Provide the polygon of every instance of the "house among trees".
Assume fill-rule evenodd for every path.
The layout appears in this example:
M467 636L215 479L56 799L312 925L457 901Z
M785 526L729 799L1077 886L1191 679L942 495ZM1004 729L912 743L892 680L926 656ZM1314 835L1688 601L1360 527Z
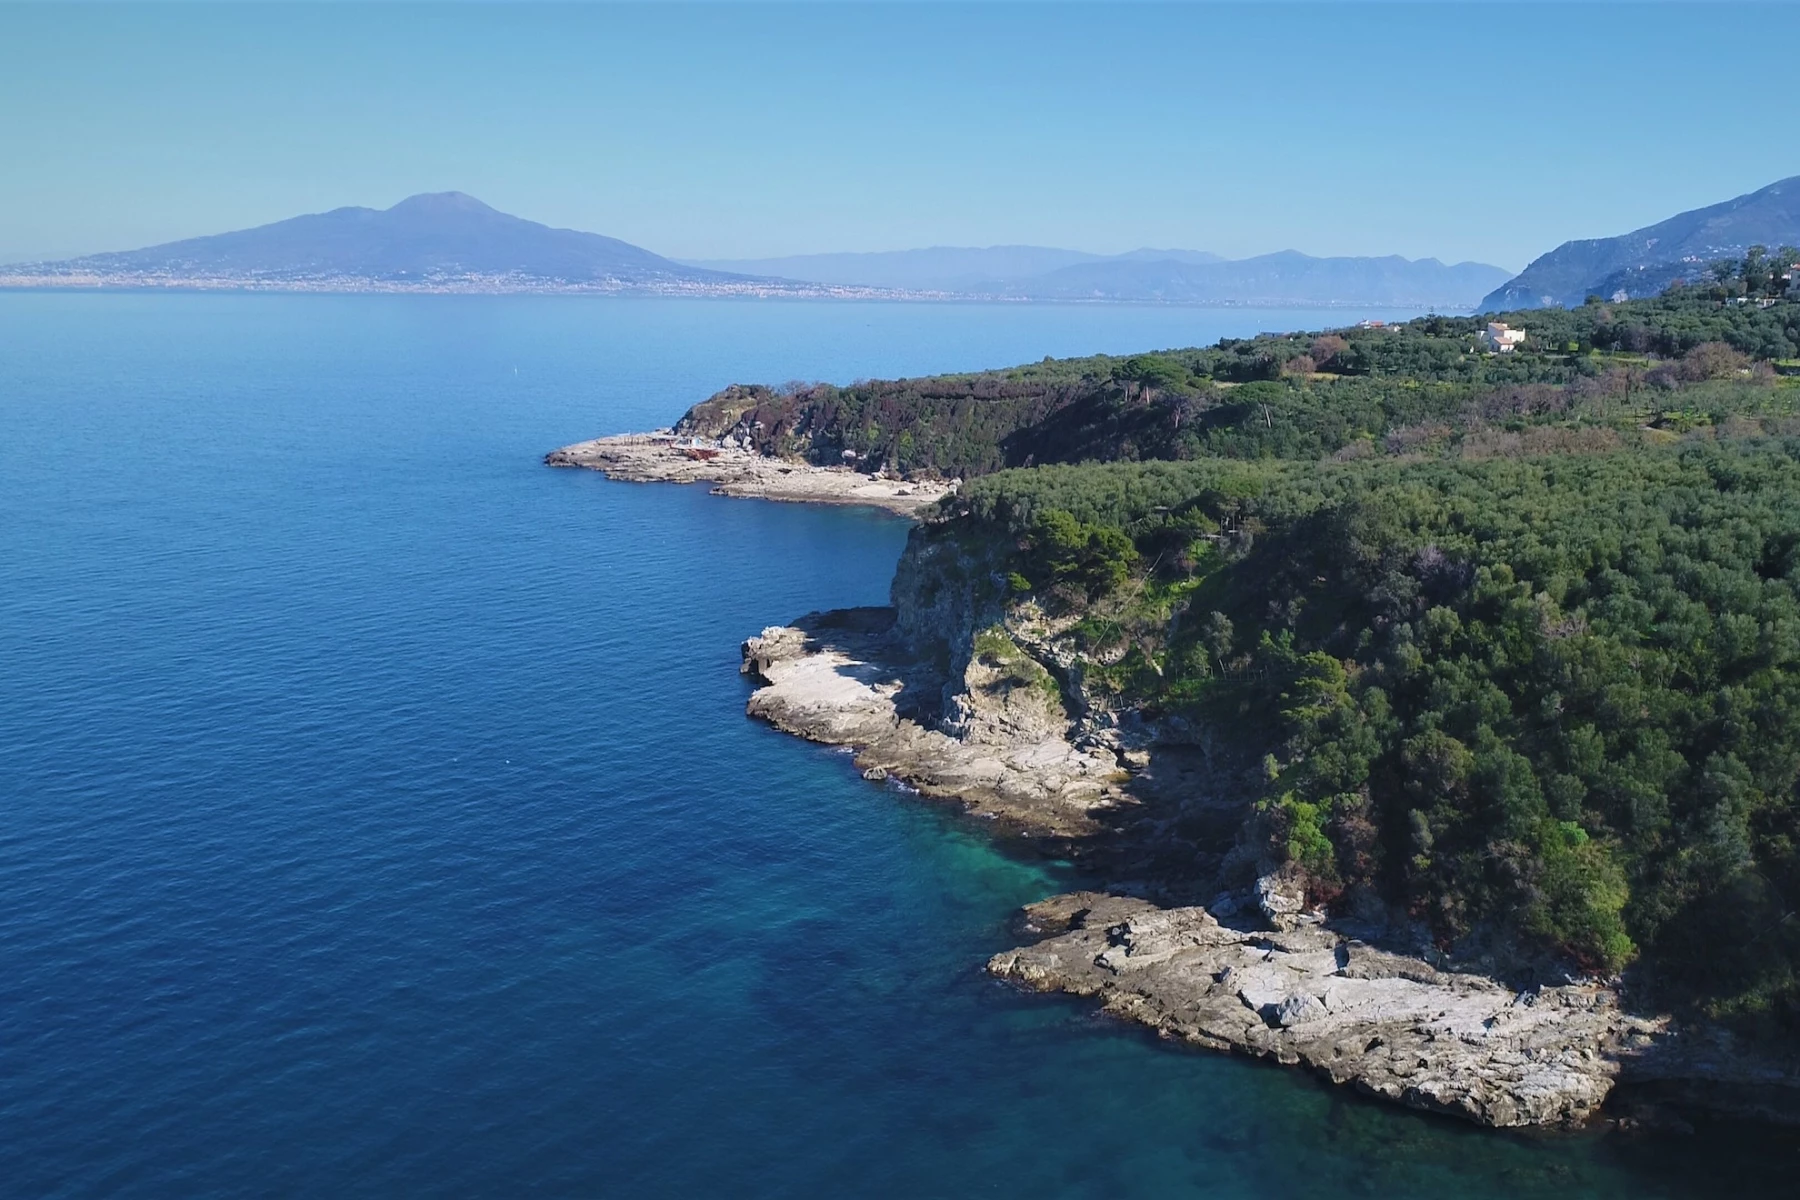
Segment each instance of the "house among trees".
M1511 353L1526 339L1524 331L1511 329L1505 322L1489 322L1479 337L1480 344L1492 353Z

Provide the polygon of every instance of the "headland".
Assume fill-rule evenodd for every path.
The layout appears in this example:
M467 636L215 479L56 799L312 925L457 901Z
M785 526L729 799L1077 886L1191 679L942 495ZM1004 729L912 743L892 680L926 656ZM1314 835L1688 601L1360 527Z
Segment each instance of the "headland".
M601 471L612 479L630 482L711 483L715 494L780 501L873 506L910 517L954 490L954 484L935 481L910 481L878 473L872 474L847 466L824 466L761 454L718 439L682 438L667 429L648 433L608 436L566 446L546 454L545 461L549 466L586 468Z
M1800 610L1800 389L1784 373L1800 343L1800 303L1769 295L1752 304L1709 292L1472 322L1449 318L1223 341L1214 347L909 380L728 387L658 434L572 445L547 458L633 480L708 481L726 495L877 505L917 518L884 607L809 614L743 644L749 714L795 735L852 749L863 774L961 807L1010 844L1076 864L1082 890L1026 909L1024 946L993 956L988 971L1015 986L1087 997L1175 1042L1300 1065L1375 1097L1492 1126L1568 1126L1604 1119L1678 1129L1691 1111L1800 1125L1800 927L1794 924L1800 735L1773 714L1800 709L1800 642L1784 635Z

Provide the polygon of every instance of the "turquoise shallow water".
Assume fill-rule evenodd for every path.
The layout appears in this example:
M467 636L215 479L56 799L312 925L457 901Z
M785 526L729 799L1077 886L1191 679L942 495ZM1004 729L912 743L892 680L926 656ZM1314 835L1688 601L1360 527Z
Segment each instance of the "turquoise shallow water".
M881 514L721 500L694 489L626 485L538 465L543 450L593 434L658 425L726 381L890 375L1174 344L1316 322L1306 314L1030 307L898 306L510 298L0 294L0 1195L423 1195L1694 1196L1791 1180L1792 1144L1708 1132L1694 1139L1506 1138L1371 1105L1278 1068L1167 1050L1065 1002L1015 995L981 976L1015 906L1059 887L1057 867L1006 860L957 819L859 779L843 755L782 737L743 718L737 642L809 608L881 601L906 526Z

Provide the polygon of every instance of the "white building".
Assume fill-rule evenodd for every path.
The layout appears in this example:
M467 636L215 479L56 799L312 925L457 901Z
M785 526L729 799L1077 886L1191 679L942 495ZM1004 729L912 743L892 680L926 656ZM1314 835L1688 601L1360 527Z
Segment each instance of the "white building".
M1495 353L1511 353L1525 340L1525 333L1520 330L1513 330L1504 322L1490 322L1479 336L1479 341L1484 348Z

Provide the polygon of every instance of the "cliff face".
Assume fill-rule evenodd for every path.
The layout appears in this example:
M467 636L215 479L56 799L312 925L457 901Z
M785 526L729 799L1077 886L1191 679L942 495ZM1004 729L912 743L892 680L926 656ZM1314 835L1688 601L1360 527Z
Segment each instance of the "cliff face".
M1252 754L1208 726L1147 715L1107 675L1119 648L1085 648L1080 625L1090 613L1077 609L1053 614L1013 590L1006 568L1015 547L993 527L951 522L915 528L893 578L890 608L811 614L745 642L745 671L767 685L750 700L749 712L799 736L858 748L858 764L874 777L892 777L1005 824L1062 855L1081 859L1103 878L1125 881L1169 901L1213 900L1224 890L1247 909L1290 917L1304 907L1304 895L1253 847Z
M899 629L920 654L966 659L976 630L1003 619L1006 582L1004 563L1008 547L997 539L950 526L926 524L913 528L889 589Z
M890 591L898 630L913 655L938 665L945 678L938 709L938 728L958 739L999 744L1055 735L1123 754L1148 742L1158 733L1115 697L1095 694L1086 684L1095 658L1077 645L1072 633L1085 613L1071 612L1055 618L1011 590L1008 568L1014 545L992 528L958 522L916 527L898 565Z
M748 418L757 407L774 399L775 393L769 388L759 385L733 385L727 387L706 400L689 408L672 430L679 437L741 440L753 433L754 422Z
M923 525L914 530L890 588L899 631L917 656L941 665L945 676L938 706L938 729L964 742L1001 746L1081 735L1079 702L1072 708L1054 662L1039 661L1028 640L1020 640L1018 616L1007 602L1008 584L1004 564L1009 547L994 538Z

